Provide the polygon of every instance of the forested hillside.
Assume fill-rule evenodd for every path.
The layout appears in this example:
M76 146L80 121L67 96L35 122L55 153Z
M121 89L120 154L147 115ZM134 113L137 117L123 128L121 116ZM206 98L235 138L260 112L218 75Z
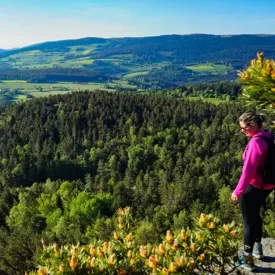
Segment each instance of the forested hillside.
M195 101L181 100L164 96L123 94L98 91L93 93L89 92L79 92L42 98L8 106L1 110L0 129L0 181L1 185L0 206L0 269L10 274L21 274L36 267L41 247L40 242L42 236L47 242L68 243L88 243L94 238L109 239L114 228L113 214L118 207L132 206L133 214L137 220L136 229L141 244L149 241L153 243L159 241L160 235L170 228L177 229L191 224L191 218L202 212L213 212L224 222L239 220L238 211L230 201L231 190L237 182L241 167L241 153L246 142L245 137L241 135L237 125L237 118L245 109L239 104L230 103L217 105ZM271 222L274 212L269 211L266 216L266 227ZM270 201L266 205L271 208Z
M75 68L83 68L98 71L110 77L118 77L135 84L139 88L165 88L204 81L236 80L236 71L245 68L258 51L264 51L267 57L274 58L275 54L274 46L275 40L275 35L216 35L194 34L192 35L167 35L151 37L133 38L88 38L47 42L18 49L0 52L0 70L8 70L43 69L56 67Z
M40 83L69 81L72 82L90 82L95 81L99 82L101 81L103 82L109 79L102 73L94 70L90 70L77 68L68 68L56 67L58 68L40 69L20 70L0 71L0 80L25 80L29 82Z

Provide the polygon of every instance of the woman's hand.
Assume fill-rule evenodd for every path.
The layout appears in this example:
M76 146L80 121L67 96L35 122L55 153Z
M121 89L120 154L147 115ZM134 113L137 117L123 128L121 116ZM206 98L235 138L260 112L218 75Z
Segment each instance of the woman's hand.
M231 199L234 201L238 201L238 196L237 196L233 193L232 192Z

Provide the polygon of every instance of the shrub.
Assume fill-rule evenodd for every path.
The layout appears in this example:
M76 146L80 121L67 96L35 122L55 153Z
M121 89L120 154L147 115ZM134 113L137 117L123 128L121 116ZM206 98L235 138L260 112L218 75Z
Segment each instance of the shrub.
M134 221L129 207L117 210L117 223L111 239L107 242L96 240L92 243L88 245L67 245L59 247L56 243L47 246L42 239L43 250L41 257L41 265L37 271L32 271L29 275L39 274L40 275L52 274L56 275L65 274L109 274L117 274L121 275L126 274L206 274L228 274L226 270L228 265L232 264L232 259L236 254L239 244L238 238L239 232L234 223L222 225L220 221L212 215L201 214L199 218L195 219L193 229L187 228L173 232L168 230L162 242L156 245L149 244L138 246L134 232Z

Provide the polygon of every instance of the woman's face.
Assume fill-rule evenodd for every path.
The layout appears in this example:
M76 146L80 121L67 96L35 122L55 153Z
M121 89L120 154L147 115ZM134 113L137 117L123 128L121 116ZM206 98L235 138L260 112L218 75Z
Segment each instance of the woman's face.
M245 122L241 121L240 120L240 124L241 130L246 136L251 137L258 131L259 131L259 129L258 125L254 122L250 124L246 124Z

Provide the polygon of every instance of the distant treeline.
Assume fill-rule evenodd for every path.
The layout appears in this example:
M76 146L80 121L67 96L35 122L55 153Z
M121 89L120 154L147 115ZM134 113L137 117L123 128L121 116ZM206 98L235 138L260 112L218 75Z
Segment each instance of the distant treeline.
M67 68L57 67L55 68L41 69L19 70L14 70L0 71L0 80L25 80L29 82L55 82L62 81L79 82L102 81L106 81L109 77L100 72L93 70L84 69L78 68Z
M140 75L132 78L128 80L128 83L136 86L141 89L150 89L154 90L171 88L188 84L206 82L231 81L236 79L236 75L234 71L226 74L212 74L208 72L201 73L197 72L187 69L182 65L168 65L161 68L154 69L149 73L145 75Z

